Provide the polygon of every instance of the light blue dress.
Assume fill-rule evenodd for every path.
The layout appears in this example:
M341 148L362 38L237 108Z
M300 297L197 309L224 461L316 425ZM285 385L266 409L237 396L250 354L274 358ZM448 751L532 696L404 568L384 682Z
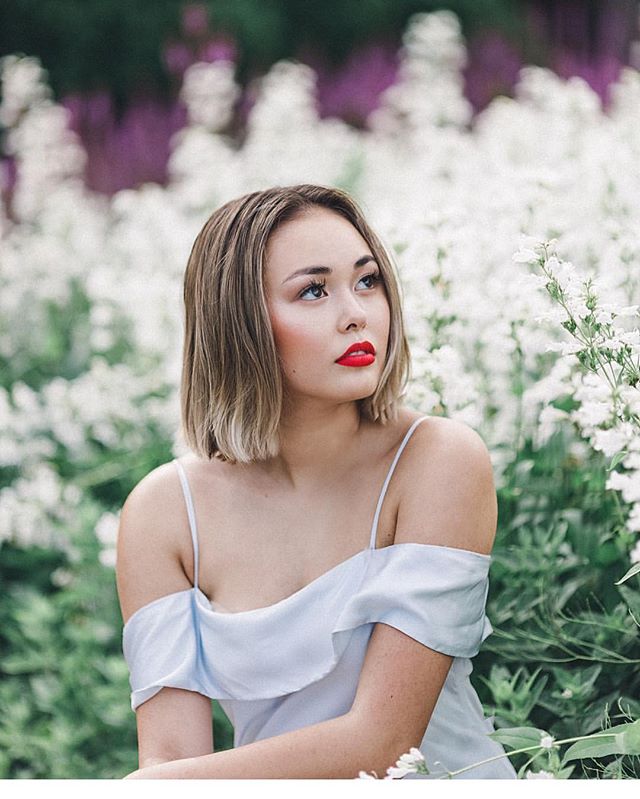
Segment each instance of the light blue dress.
M191 690L217 700L233 724L235 748L348 713L354 699L367 646L376 621L391 625L428 647L454 658L419 748L432 774L443 773L438 761L451 771L505 753L502 746L487 736L494 730L469 679L472 658L493 629L485 612L491 555L439 545L416 543L401 543L375 548L378 520L386 490L400 455L422 416L412 423L397 451L383 485L375 512L369 546L342 562L291 595L273 605L240 612L228 612L208 599L198 586L198 540L193 502L183 465L175 460L185 497L194 550L195 586L160 597L135 611L123 628L123 653L130 672L131 704L133 711L165 686ZM457 778L516 779L516 773L508 758L504 757L461 774ZM403 779L431 778L413 773Z

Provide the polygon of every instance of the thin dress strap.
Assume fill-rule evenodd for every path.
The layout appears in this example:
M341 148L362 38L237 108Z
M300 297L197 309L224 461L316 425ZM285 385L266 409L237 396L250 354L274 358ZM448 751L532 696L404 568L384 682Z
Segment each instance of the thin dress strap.
M403 440L399 446L382 487L378 501L374 517L371 534L369 548L375 548L378 524L380 514L387 488L397 463L403 450L410 438L414 430L420 422L429 417L424 415L414 421L405 435Z
M194 588L198 588L198 564L199 560L198 543L198 539L195 515L194 506L186 474L184 468L177 458L173 460L178 470L179 475L186 504L193 546L194 556Z

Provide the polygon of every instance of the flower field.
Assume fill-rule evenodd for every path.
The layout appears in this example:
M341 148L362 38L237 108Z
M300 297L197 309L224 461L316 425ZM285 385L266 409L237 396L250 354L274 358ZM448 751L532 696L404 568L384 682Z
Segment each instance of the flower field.
M108 197L88 192L82 178L85 154L69 128L66 110L52 101L44 72L36 59L8 56L1 63L3 150L15 159L17 181L0 206L0 778L117 778L137 767L135 717L131 711L114 574L118 511L131 488L154 467L187 451L179 435L179 376L182 340L182 276L193 239L215 207L240 194L270 186L307 182L343 187L354 195L398 264L414 369L406 404L420 411L460 419L481 433L492 455L500 507L487 613L495 629L474 661L472 680L508 751L521 778L618 779L640 777L640 168L640 72L625 67L605 113L597 95L578 77L566 81L539 67L521 69L515 99L497 98L474 119L460 81L467 54L456 16L445 11L414 16L405 32L399 77L361 130L315 112L313 70L295 61L277 62L266 75L241 140L227 133L239 92L232 61L195 64L186 71L182 92L189 122L173 139L168 186L149 184ZM214 702L215 747L231 747L230 723ZM597 742L591 737L618 725L621 729Z

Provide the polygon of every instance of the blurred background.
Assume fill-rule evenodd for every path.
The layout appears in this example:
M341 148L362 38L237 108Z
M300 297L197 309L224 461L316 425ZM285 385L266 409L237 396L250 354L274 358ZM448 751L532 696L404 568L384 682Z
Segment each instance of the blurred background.
M468 62L463 71L466 96L478 113L498 94L512 95L519 70L525 63L549 67L562 77L577 75L585 79L607 106L609 86L616 80L623 65L638 66L638 0L459 0L453 3L427 0L322 0L212 0L197 2L178 0L3 0L0 12L0 55L18 53L37 56L48 73L55 99L71 112L70 126L80 136L88 156L85 172L87 187L107 195L151 181L165 184L171 136L186 124L186 109L177 97L185 70L196 61L234 60L237 79L243 90L230 131L239 137L256 96L256 80L281 58L294 58L313 67L317 75L317 101L320 117L337 116L357 127L363 127L369 113L376 108L382 92L395 81L402 34L412 13L447 8L457 13L467 45ZM16 175L11 160L4 158L4 191L8 191Z
M490 448L498 492L499 530L493 550L487 611L494 630L473 662L472 682L497 729L532 727L563 741L640 720L640 42L638 0L357 0L210 0L1 0L0 10L0 779L119 778L137 768L136 731L114 571L120 511L129 492L149 471L186 451L179 435L183 271L195 237L214 208L244 193L272 185L312 182L346 189L360 202L399 266L413 370L408 407L461 420L477 430ZM566 765L554 750L513 757L521 778L638 779L640 757L617 731L618 749L592 757L591 741ZM233 746L233 728L216 700L212 708L216 750ZM530 240L555 241L553 254L542 260Z

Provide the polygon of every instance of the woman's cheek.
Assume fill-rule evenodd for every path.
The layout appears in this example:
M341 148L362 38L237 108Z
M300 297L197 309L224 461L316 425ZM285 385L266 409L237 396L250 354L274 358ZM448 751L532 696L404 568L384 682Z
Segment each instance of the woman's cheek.
M275 343L286 374L295 374L302 368L305 362L311 357L311 353L317 349L317 333L314 337L313 329L306 325L294 322L286 323L279 319L278 323L273 324L273 330Z
M280 318L273 322L274 337L279 351L283 354L295 355L297 352L311 350L317 351L320 342L317 321L315 325L309 320L301 321L294 318Z
M319 350L317 340L303 328L295 331L288 339L283 351L285 354L285 361L288 365L289 370L293 373L297 373L309 370L310 366L313 370L317 369L322 354Z

